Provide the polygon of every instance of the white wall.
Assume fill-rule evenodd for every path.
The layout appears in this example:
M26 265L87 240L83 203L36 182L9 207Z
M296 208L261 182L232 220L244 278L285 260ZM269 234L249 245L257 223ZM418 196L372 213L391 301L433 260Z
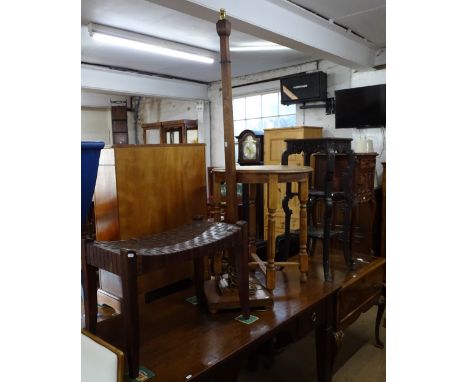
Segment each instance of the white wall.
M138 143L143 143L143 135L141 124L146 123L182 119L197 119L199 128L199 142L207 144L206 161L208 166L224 166L224 149L221 85L219 81L210 84L208 91L209 102L201 100L197 101L190 101L165 98L143 97L141 103L138 125ZM386 70L359 72L343 66L327 61L316 61L256 74L233 78L231 82L233 86L280 77L300 72L306 72L320 70L327 73L328 95L333 96L335 90L363 86L386 83ZM325 115L325 109L310 109L302 110L297 104L296 111L297 125L319 126L324 128L324 136L348 137L354 139L364 136L373 140L375 150L379 155L377 159L378 167L378 182L380 183L381 166L380 161L385 159L385 129L335 129L335 115ZM106 119L102 110L94 115L87 109L82 114L82 137L99 137L107 143L109 139L106 135L110 130L110 116ZM279 90L279 80L275 80L258 84L239 87L233 89L233 97ZM93 93L82 95L82 104L86 105L90 104L99 105L106 103L118 96L106 94L98 95ZM130 143L135 143L135 135L133 117L133 113L128 114L129 139ZM107 124L104 128L104 120Z
M112 141L111 134L111 118L110 109L105 108L101 109L95 108L81 108L81 141L104 141L106 145L110 145Z
M157 98L145 97L142 102L141 110L143 123L148 123L173 120L188 119L198 119L197 105L198 101L176 100L177 99Z
M112 144L111 111L111 101L127 101L127 104L130 108L130 98L125 95L120 95L87 91L82 89L81 94L81 140L96 140L103 141L108 145ZM129 138L129 144L135 143L135 135L134 112L127 112L127 122Z
M233 86L287 75L296 73L320 70L327 73L328 97L334 96L334 91L348 88L386 83L385 70L360 72L326 61L308 63L231 79ZM301 109L297 104L296 115L297 125L318 126L324 128L323 132L324 136L345 137L356 139L362 135L374 140L374 149L379 155L377 159L378 183L380 183L381 171L380 161L385 159L385 129L335 129L335 115L325 115L325 109ZM213 82L208 89L208 94L211 104L211 154L213 166L224 166L222 98L220 82ZM272 91L279 91L280 87L279 80L250 85L233 89L233 97Z
M208 101L201 100L195 101L183 100L164 98L157 98L145 97L142 101L140 110L141 116L138 126L139 142L143 143L143 131L141 127L141 123L148 123L186 119L198 120L198 142L206 144L206 155L205 155L207 166L211 164L210 153L210 105Z

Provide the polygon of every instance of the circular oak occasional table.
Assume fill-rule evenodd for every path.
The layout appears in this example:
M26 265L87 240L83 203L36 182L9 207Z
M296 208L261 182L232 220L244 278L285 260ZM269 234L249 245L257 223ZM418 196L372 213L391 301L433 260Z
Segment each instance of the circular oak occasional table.
M302 282L307 281L308 263L308 258L306 250L307 238L307 207L309 178L313 170L311 166L260 165L262 166L244 166L236 168L236 179L237 183L247 184L249 189L249 217L248 221L249 231L249 251L252 258L257 261L260 267L266 276L266 288L271 291L275 288L276 283L275 256L276 251L275 244L276 211L279 203L278 183L298 182L298 195L300 203L300 235L299 268ZM267 184L268 228L267 261L266 268L255 253L256 227L256 212L255 204L257 184ZM214 168L212 172L213 176L213 197L215 206L214 211L216 220L220 220L221 184L225 182L225 168Z

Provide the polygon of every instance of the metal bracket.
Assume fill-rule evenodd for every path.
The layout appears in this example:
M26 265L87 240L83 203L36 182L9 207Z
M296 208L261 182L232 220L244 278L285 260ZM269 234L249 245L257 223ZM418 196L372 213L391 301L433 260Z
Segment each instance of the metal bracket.
M300 106L300 109L325 108L327 110L325 110L327 115L334 114L335 112L335 98L327 98L324 104L317 104L307 105L307 102L303 102L302 106Z

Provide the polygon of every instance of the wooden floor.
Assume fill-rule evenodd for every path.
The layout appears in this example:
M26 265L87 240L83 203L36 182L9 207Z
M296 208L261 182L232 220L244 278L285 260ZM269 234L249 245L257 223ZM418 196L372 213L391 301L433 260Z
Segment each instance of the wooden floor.
M235 352L253 350L273 330L279 330L287 325L292 318L333 293L345 282L358 274L366 264L358 262L358 271L347 273L342 256L332 256L332 273L334 277L334 283L324 283L321 258L317 256L310 261L309 281L303 284L299 283L299 272L296 266L286 266L283 271L277 273L277 287L274 292L275 300L273 310L253 312L260 319L251 325L242 324L234 319L239 313L238 311L227 311L212 315L187 302L186 298L193 296L195 291L191 288L175 293L147 304L141 316L141 339L140 354L141 364L157 374L151 381L158 382L184 381L189 375L192 380L209 369L216 369L217 364L229 362ZM120 348L123 348L120 337L120 314L101 321L98 325L98 335ZM106 312L102 311L105 317Z

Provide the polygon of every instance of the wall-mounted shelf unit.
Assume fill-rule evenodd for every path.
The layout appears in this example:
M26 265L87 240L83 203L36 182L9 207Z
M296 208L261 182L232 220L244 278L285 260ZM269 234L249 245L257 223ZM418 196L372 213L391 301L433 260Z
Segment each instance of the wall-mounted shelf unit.
M111 109L112 131L113 145L124 144L128 144L129 142L128 134L127 115L127 101L111 101Z

